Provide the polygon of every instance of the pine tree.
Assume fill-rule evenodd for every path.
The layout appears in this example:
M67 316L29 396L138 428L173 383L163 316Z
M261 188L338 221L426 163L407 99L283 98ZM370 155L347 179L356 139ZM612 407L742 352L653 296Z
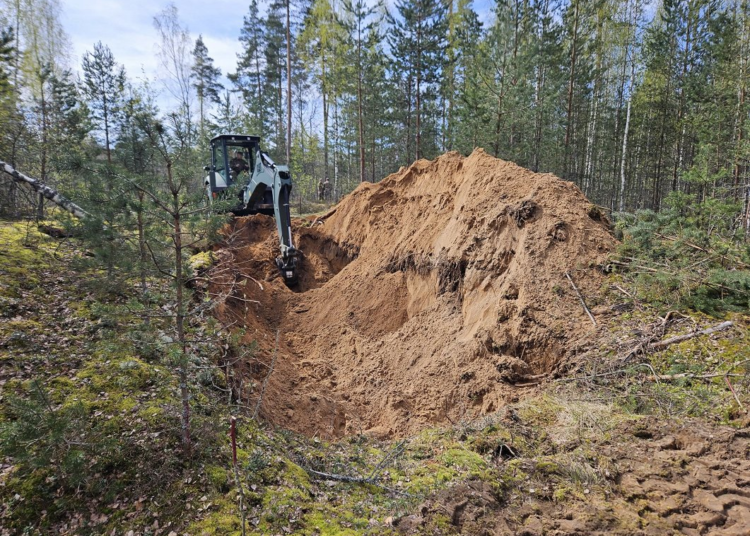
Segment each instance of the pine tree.
M467 154L484 144L482 135L485 127L490 121L487 108L484 104L486 91L483 83L481 74L485 68L483 64L485 56L481 48L483 28L478 16L467 1L460 4L454 16L454 33L456 42L455 63L452 76L455 93L454 99L456 104L452 124L447 127L451 133L448 139L454 139L453 143L456 149Z
M193 86L196 90L199 104L199 125L201 137L203 139L206 101L210 103L218 104L220 100L219 92L223 89L223 85L219 81L221 74L221 70L213 66L213 58L208 56L208 50L204 43L201 34L196 40L192 55L194 61L191 74L193 81Z
M356 80L356 98L359 165L359 182L365 182L365 132L363 80L365 75L366 45L366 38L377 39L371 33L376 30L379 21L373 20L373 15L382 8L382 2L377 2L370 6L363 0L342 0L343 15L340 23L346 32L353 51L353 64Z
M367 36L364 63L365 67L362 86L366 89L363 96L363 114L366 121L364 143L369 152L369 181L374 182L388 174L393 164L388 160L393 151L394 128L389 119L390 112L388 70L389 62L381 44L382 37L379 28L373 27Z
M408 134L411 129L412 107L413 102L414 158L422 158L426 144L430 157L436 153L437 145L435 138L425 140L422 135L426 131L434 131L434 117L430 117L425 113L435 101L437 95L436 86L439 82L444 62L443 52L446 44L446 9L444 3L439 0L399 0L394 4L400 17L389 16L391 28L388 38L396 64L404 77L401 81L404 89L407 103L407 114L405 118Z
M94 46L94 53L87 52L83 58L82 68L84 74L82 90L87 99L92 120L104 137L104 146L108 162L112 163L111 152L112 143L117 134L115 130L121 111L126 79L124 67L117 64L109 47L99 42Z
M330 129L331 106L338 93L336 81L338 73L342 71L343 54L341 54L345 37L342 29L338 22L329 0L316 0L313 4L304 21L302 30L298 39L298 49L300 57L312 74L317 86L322 102L323 124L322 128L323 142L323 183L329 183L329 156L330 144L329 139Z
M249 116L247 128L252 133L263 136L269 131L268 117L272 117L266 109L267 101L265 75L265 45L264 22L259 13L257 0L252 0L248 12L244 18L239 40L242 46L242 50L238 55L237 71L228 75L229 79L240 93Z
M264 35L266 36L264 50L265 67L264 72L264 85L263 92L266 109L269 113L273 126L270 130L275 134L266 138L264 132L264 138L274 142L269 150L273 157L280 160L284 158L286 153L286 139L284 95L286 64L286 35L284 19L285 4L277 1L269 5L269 10L264 23Z
M84 151L85 141L92 127L89 118L89 110L82 101L80 93L73 79L71 71L65 70L58 75L53 73L49 80L50 92L49 131L49 143L55 149L51 155L53 169L58 176L62 173L70 170L75 162L85 158Z

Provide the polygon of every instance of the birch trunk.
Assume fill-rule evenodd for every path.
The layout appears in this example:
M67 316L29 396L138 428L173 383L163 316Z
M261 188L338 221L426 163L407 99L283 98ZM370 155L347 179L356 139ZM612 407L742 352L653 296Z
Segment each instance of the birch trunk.
M25 183L32 187L37 192L63 209L80 219L85 219L91 217L87 212L77 205L52 188L46 185L38 179L30 177L19 172L6 162L0 161L0 169L9 176L16 182Z
M623 142L621 154L620 173L620 190L618 210L622 212L624 211L625 201L625 195L626 177L625 173L628 139L631 113L632 97L634 88L635 70L635 61L632 61L630 79L629 85L630 85L627 101L626 119L623 137Z

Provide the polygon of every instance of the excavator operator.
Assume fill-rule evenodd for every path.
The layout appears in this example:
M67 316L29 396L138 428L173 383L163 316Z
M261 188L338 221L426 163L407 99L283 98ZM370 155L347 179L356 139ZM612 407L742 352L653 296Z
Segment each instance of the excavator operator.
M230 167L233 180L236 180L239 174L244 171L249 171L249 166L247 162L240 151L236 151L234 157L230 161Z

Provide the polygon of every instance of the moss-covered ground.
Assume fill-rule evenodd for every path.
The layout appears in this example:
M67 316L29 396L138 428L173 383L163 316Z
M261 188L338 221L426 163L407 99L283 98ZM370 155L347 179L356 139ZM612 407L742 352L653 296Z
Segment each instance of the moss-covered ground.
M385 441L358 435L334 442L305 438L258 423L227 403L221 374L191 375L192 448L188 453L181 442L179 384L171 364L165 319L156 315L147 322L120 293L110 295L88 282L102 277L93 269L70 268L86 252L75 241L63 241L38 233L33 225L1 222L0 235L0 534L163 534L228 535L241 533L240 496L245 506L246 533L308 535L418 533L441 534L480 533L490 527L544 534L543 515L555 509L583 510L591 503L630 505L607 521L623 534L640 531L647 521L618 491L622 466L612 445L639 437L638 424L699 418L711 425L746 427L750 397L748 317L733 315L734 328L717 336L695 338L623 364L617 360L651 330L659 329L659 311L632 305L613 320L600 346L571 366L572 376L549 380L537 394L478 421L425 431L410 438ZM668 336L715 324L717 319L694 314L669 322ZM231 414L238 416L238 457L236 479L228 430ZM212 355L196 356L202 370L212 363ZM196 320L190 329L203 334L211 330ZM500 525L488 519L509 511Z

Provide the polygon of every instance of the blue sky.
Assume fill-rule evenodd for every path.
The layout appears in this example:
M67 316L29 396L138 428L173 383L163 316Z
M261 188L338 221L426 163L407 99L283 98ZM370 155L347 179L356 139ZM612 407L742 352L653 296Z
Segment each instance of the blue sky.
M72 65L78 66L84 53L93 49L94 42L101 41L109 46L118 62L124 64L131 77L136 77L143 69L150 76L157 74L158 62L155 53L158 36L152 24L153 18L170 2L159 0L63 0L63 25L72 41ZM249 2L233 0L175 0L181 21L189 30L193 39L202 34L210 54L224 73L235 70L236 54L239 50L238 39L243 18L247 11ZM489 14L490 0L474 2L480 12ZM260 0L261 10L268 1Z
M151 86L159 91L159 61L156 55L158 36L153 24L153 18L169 4L169 0L62 0L62 24L71 41L71 68L80 73L81 57L99 41L110 47L117 62L125 66L129 79L136 80L146 78L156 83ZM237 57L240 47L238 40L244 17L248 10L249 0L174 0L181 23L190 32L192 43L201 34L211 56L224 75L235 70ZM492 0L475 0L474 7L484 19L489 17ZM169 108L169 97L163 93L158 100L162 107ZM271 0L259 0L259 6L262 14ZM386 5L392 6L395 0L386 0Z

